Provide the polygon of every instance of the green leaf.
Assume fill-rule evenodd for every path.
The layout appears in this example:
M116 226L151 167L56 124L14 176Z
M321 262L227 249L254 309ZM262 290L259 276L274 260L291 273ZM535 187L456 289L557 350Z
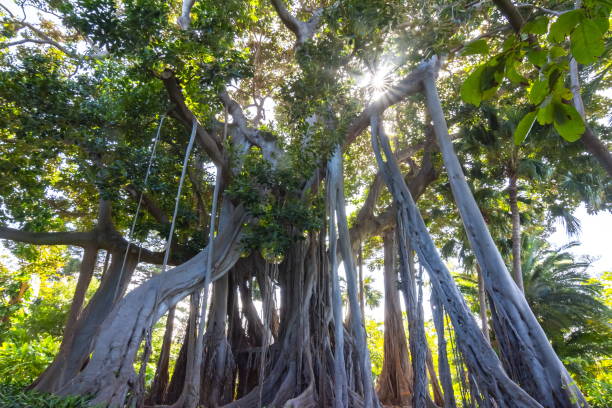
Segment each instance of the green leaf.
M558 17L556 21L551 25L549 33L549 40L556 42L560 42L564 40L566 36L570 34L579 21L584 18L584 10L578 9L564 13Z
M466 45L463 49L461 53L463 56L476 55L480 54L481 55L486 55L489 51L489 47L487 43L484 39L480 39L471 42Z
M557 102L553 104L554 116L553 124L558 133L566 140L570 142L573 142L580 139L585 130L585 125L583 119L574 107L570 105Z
M518 124L514 132L513 138L515 145L519 145L525 140L533 125L535 121L536 116L536 112L529 112L524 116Z
M531 103L535 105L539 105L544 99L549 92L548 81L542 81L540 80L533 83L530 89L529 94L529 99Z
M474 105L479 107L481 100L482 102L481 79L482 73L485 67L486 66L482 65L474 70L463 83L460 90L461 98L466 102Z
M550 48L549 53L550 58L554 59L557 58L568 55L567 54L567 51L561 47L557 46L554 46Z
M546 51L539 49L540 50L530 49L527 53L527 59L533 64L539 67L541 67L546 63L547 59L547 55Z
M548 18L545 16L540 16L533 20L526 23L523 27L521 31L525 33L542 35L546 33L548 28Z
M585 19L574 30L571 35L571 51L576 61L582 64L590 64L596 61L599 56L603 53L605 48L603 39L598 27L592 20Z
M546 102L541 105L537 112L537 119L539 124L542 125L553 124L553 116L554 114L553 105L550 101L549 97Z

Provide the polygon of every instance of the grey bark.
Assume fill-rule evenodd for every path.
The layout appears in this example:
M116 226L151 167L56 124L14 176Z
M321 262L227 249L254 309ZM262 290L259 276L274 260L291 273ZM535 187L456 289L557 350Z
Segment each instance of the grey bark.
M52 363L39 378L33 388L38 391L49 392L56 392L68 383L81 369L88 359L94 339L104 320L109 315L117 293L120 297L125 290L137 265L137 258L129 254L124 266L123 253L113 253L109 269L99 288L88 303L74 327L74 334L65 341L60 347L60 351Z
M412 407L412 400L414 376L408 352L407 342L400 303L398 275L396 265L397 254L393 229L383 234L384 260L384 336L384 357L382 369L377 381L377 392L382 405Z
M174 328L175 306L169 309L160 353L157 364L154 378L149 395L148 400L149 403L160 403L164 401L168 386L169 376L170 349L172 344L172 340Z
M327 198L329 209L329 221L328 225L329 231L329 262L332 278L332 306L334 326L334 395L333 403L335 408L347 407L348 403L347 378L346 377L344 355L344 331L341 294L338 274L337 243L336 215L337 199L337 180L338 176L337 169L328 164L327 189Z
M436 291L432 291L430 301L431 299L432 315L434 324L437 335L438 347L438 369L444 395L444 408L456 408L456 403L454 393L450 368L447 352L447 343L445 338L444 315L444 311L439 296Z
M541 408L540 404L510 379L506 374L499 359L484 337L433 243L422 218L402 177L401 172L395 161L387 140L377 118L372 117L372 143L379 167L383 172L387 184L398 207L400 225L397 229L403 231L418 254L420 262L428 273L434 290L444 294L442 303L450 318L455 330L458 345L465 358L469 368L477 377L483 394L495 401L498 407L526 407ZM384 161L379 147L381 143L387 160Z
M347 291L351 316L350 322L351 326L351 330L355 338L356 350L359 360L364 396L364 408L379 407L378 399L374 391L371 370L371 365L366 340L366 333L359 305L358 292L356 279L357 273L354 262L350 239L345 207L342 165L342 156L339 147L331 160L330 164L336 176L335 180L337 205L336 208L340 248L346 276L347 287Z
M571 407L586 406L586 401L552 348L546 336L529 307L523 295L511 278L500 254L494 243L465 178L451 141L435 84L433 67L423 81L428 110L431 116L439 147L442 154L453 194L461 216L471 246L482 269L486 288L497 313L496 333L500 342L505 364L512 378L518 381L525 390L545 407Z
M71 339L74 333L74 327L81 313L87 290L90 284L97 261L98 249L94 247L85 247L83 254L79 271L79 275L76 288L66 322L63 334L63 342L71 342Z
M490 343L489 323L488 318L487 309L488 311L485 289L483 275L477 263L476 267L477 271L478 285L479 315L480 313L481 327L484 336L486 340Z
M103 403L113 407L122 406L130 384L134 377L133 362L146 328L152 322L156 321L181 299L202 287L206 270L208 247L202 252L183 264L154 277L132 291L114 308L103 324L95 343L91 360L85 369L76 376L67 386L60 390L60 395L87 394L95 395L92 404ZM224 206L225 211L221 212L220 233L215 239L215 247L211 280L215 281L226 273L239 258L240 250L238 243L241 227L246 220L244 212L240 207L235 209Z
M399 269L401 281L401 288L403 295L408 323L410 352L414 379L412 402L413 407L425 407L429 398L426 367L427 343L425 335L422 308L419 310L416 288L416 273L412 256L412 250L408 241L404 230L402 229L400 220L396 225L399 260Z
M514 280L521 292L524 292L523 280L521 262L521 231L520 214L518 206L518 176L515 171L512 171L509 178L509 200L511 213L512 227L512 250L513 276Z
M190 363L192 366L191 375L186 377L183 393L177 402L172 406L178 408L194 408L199 404L200 398L201 376L201 369L204 347L204 330L206 322L206 311L208 300L208 288L214 271L213 266L215 228L218 202L221 184L221 174L220 167L217 166L215 187L214 188L210 220L209 237L207 250L208 254L206 261L206 267L204 275L203 290L203 295L201 300L199 320L197 330L197 334L194 352L194 358ZM229 203L223 202L226 207L226 212L230 212ZM194 119L194 131L196 121Z

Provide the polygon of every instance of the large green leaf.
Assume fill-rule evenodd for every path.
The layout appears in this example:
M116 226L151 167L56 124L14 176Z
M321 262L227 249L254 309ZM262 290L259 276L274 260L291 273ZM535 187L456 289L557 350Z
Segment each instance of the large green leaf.
M463 49L461 53L463 56L476 55L478 54L483 55L487 54L489 51L489 47L487 43L484 39L480 39L471 42L466 45Z
M573 142L580 139L585 130L585 125L583 119L574 107L570 105L558 102L553 103L554 116L553 124L558 133L566 140L570 142Z
M545 16L540 16L531 21L527 22L523 27L522 30L524 33L535 34L546 34L548 27L548 18Z
M481 81L481 77L485 66L483 65L474 70L463 83L460 90L461 98L466 102L474 105L479 106L482 100Z
M545 125L553 123L554 107L553 103L550 102L550 98L548 98L546 102L541 105L537 112L537 119L540 125Z
M570 34L579 21L584 18L584 10L580 9L567 12L558 17L556 21L551 25L549 33L549 39L554 42L560 42L564 40L566 36Z
M599 56L605 51L604 43L600 29L594 21L585 18L575 29L571 35L571 51L576 61L582 64L590 64L596 61Z
M530 89L529 94L529 99L531 103L535 105L539 105L544 99L549 92L548 81L544 80L540 80L533 83Z
M514 132L513 138L516 146L520 145L524 141L531 129L535 121L536 116L536 112L529 112L524 116L518 124Z

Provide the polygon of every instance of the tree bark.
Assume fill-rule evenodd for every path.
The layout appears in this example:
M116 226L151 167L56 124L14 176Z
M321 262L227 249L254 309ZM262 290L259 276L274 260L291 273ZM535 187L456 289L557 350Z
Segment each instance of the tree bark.
M57 392L73 378L78 374L89 357L93 342L104 320L110 313L116 299L120 299L130 280L133 272L137 265L137 258L129 254L124 266L124 254L115 252L112 256L112 260L108 272L72 330L74 332L71 336L65 337L60 346L60 350L51 364L32 385L33 389L44 392Z
M354 261L350 239L345 207L342 164L342 157L340 149L338 149L331 160L331 165L334 170L336 176L335 180L337 199L336 213L337 215L339 242L345 271L349 304L351 315L351 330L356 342L356 351L359 359L364 396L364 408L379 407L378 399L373 389L371 366L366 340L366 334L362 316L360 311L356 278L357 274Z
M176 308L174 306L169 309L165 329L163 340L152 386L149 394L148 401L149 404L161 403L165 400L165 396L167 391L169 379L169 373L170 351L172 343L175 313Z
M490 338L488 317L487 310L488 310L485 289L483 275L478 264L476 264L478 284L478 289L479 311L481 323L481 328L486 340L490 343Z
M392 229L383 235L384 258L384 299L385 303L384 314L384 357L382 370L377 382L377 393L382 405L389 405L407 407L412 407L412 401L413 373L409 358L400 302L398 288L399 283L397 278L395 241L394 237L395 233Z
M81 312L87 290L90 284L97 261L98 249L94 247L85 247L81 262L77 284L66 322L63 334L64 341L70 342L71 338L74 334L74 327Z
M104 322L95 343L91 360L84 370L74 377L67 386L58 391L60 395L87 394L95 395L92 403L103 403L113 407L123 405L128 389L134 378L133 362L146 328L155 323L166 311L180 300L202 286L208 254L207 248L198 255L181 265L153 277L131 292L113 309ZM240 256L239 237L241 227L245 221L244 211L240 208L233 209L229 208L221 212L220 233L215 240L214 265L212 277L213 281L224 275L235 263Z
M342 300L338 274L337 245L336 213L338 189L337 188L337 168L332 167L331 162L328 167L327 188L329 212L329 221L328 225L329 231L329 262L332 278L332 304L334 327L334 397L333 402L335 408L339 408L348 407L348 385L345 370L344 347L344 329L342 307Z
M378 118L372 117L372 144L379 167L383 172L387 184L398 207L398 231L401 231L400 238L405 242L409 239L417 252L420 262L427 271L433 288L439 293L443 293L442 302L449 315L454 327L458 345L465 358L469 368L477 376L481 392L489 399L494 400L498 407L526 407L541 408L540 404L508 378L496 354L484 337L433 243L432 239L405 183ZM384 150L386 161L382 157L380 145ZM402 274L402 281L406 280Z
M397 228L399 260L400 258L399 268L401 280L401 287L404 297L405 306L408 323L410 352L414 379L412 403L413 407L425 407L429 398L427 380L427 369L426 365L427 345L424 328L422 309L419 308L416 290L416 274L411 249L399 222Z
M512 228L512 251L513 273L513 277L516 284L521 291L524 292L523 280L521 262L521 231L520 214L518 206L518 176L515 171L512 171L509 178L509 199L511 212Z
M438 369L444 395L443 398L443 408L456 408L456 403L454 393L450 368L447 352L447 345L445 337L444 312L441 302L438 295L435 291L432 291L430 299L431 300L432 314L434 324L437 336L438 344Z
M485 285L497 312L494 316L498 318L495 329L501 345L505 364L512 378L516 379L527 392L546 407L577 407L587 403L552 348L546 336L529 307L523 295L511 279L503 260L495 245L468 185L449 137L446 123L438 95L433 70L425 77L424 86L428 110L432 119L439 147L442 154L453 194L472 248L484 273Z
M227 338L226 323L228 312L228 304L229 284L228 273L214 283L208 326L206 330L204 356L201 366L200 405L213 407L229 403L233 394L231 387L234 362Z

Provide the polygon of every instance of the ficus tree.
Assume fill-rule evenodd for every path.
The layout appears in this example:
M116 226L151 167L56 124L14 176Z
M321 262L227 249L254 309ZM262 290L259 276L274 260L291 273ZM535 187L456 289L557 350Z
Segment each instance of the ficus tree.
M604 35L601 15L610 13L607 2L592 2L575 12L576 24L545 41L537 36L550 25L536 13L525 20L509 2L494 2L496 6L470 3L360 0L285 3L281 0L241 2L98 0L92 1L25 2L2 8L0 109L2 170L16 176L3 178L0 238L38 245L66 245L83 248L79 279L59 355L31 387L61 395L91 395L91 404L187 406L291 406L380 407L374 384L359 293L357 255L360 244L373 236L386 236L390 320L403 334L398 289L403 295L409 330L410 356L404 343L386 358L410 359L413 379L399 391L415 406L455 404L447 366L440 373L443 391L429 395L427 367L431 361L424 332L422 290L417 282L413 250L431 283L439 344L444 345L444 316L448 316L468 374L473 399L488 407L578 407L586 404L511 277L467 179L460 160L469 157L480 166L500 167L479 152L457 155L448 127L475 124L459 114L460 96L474 105L494 96L505 79L524 75L535 110L527 119L553 114L554 129L570 141L588 129L567 102L563 41L580 42L580 33L596 24L597 42ZM437 250L415 199L429 192L419 204L458 211L450 228L463 230L482 272L499 349L495 350L482 333ZM190 310L182 348L169 380L169 358L160 356L152 390L144 384L154 324L167 313L165 350L172 340L175 306L189 298ZM111 255L98 289L85 306L84 295L101 251ZM546 66L519 66L523 56L545 48L552 61ZM131 277L141 262L161 266L160 271L136 286ZM385 378L410 375L405 361L388 361ZM474 54L483 54L484 60L458 89L459 66L474 66ZM604 52L597 48L582 54L569 46L579 62L590 64ZM443 173L445 196L429 186ZM499 34L504 40L488 49L481 40ZM526 121L522 119L513 133L517 142ZM517 34L508 29L499 10L510 19ZM347 215L347 202L358 206L353 217ZM398 276L394 272L393 245L398 255ZM501 142L499 158L511 154ZM493 137L513 140L507 131ZM392 145L384 129L395 135Z

